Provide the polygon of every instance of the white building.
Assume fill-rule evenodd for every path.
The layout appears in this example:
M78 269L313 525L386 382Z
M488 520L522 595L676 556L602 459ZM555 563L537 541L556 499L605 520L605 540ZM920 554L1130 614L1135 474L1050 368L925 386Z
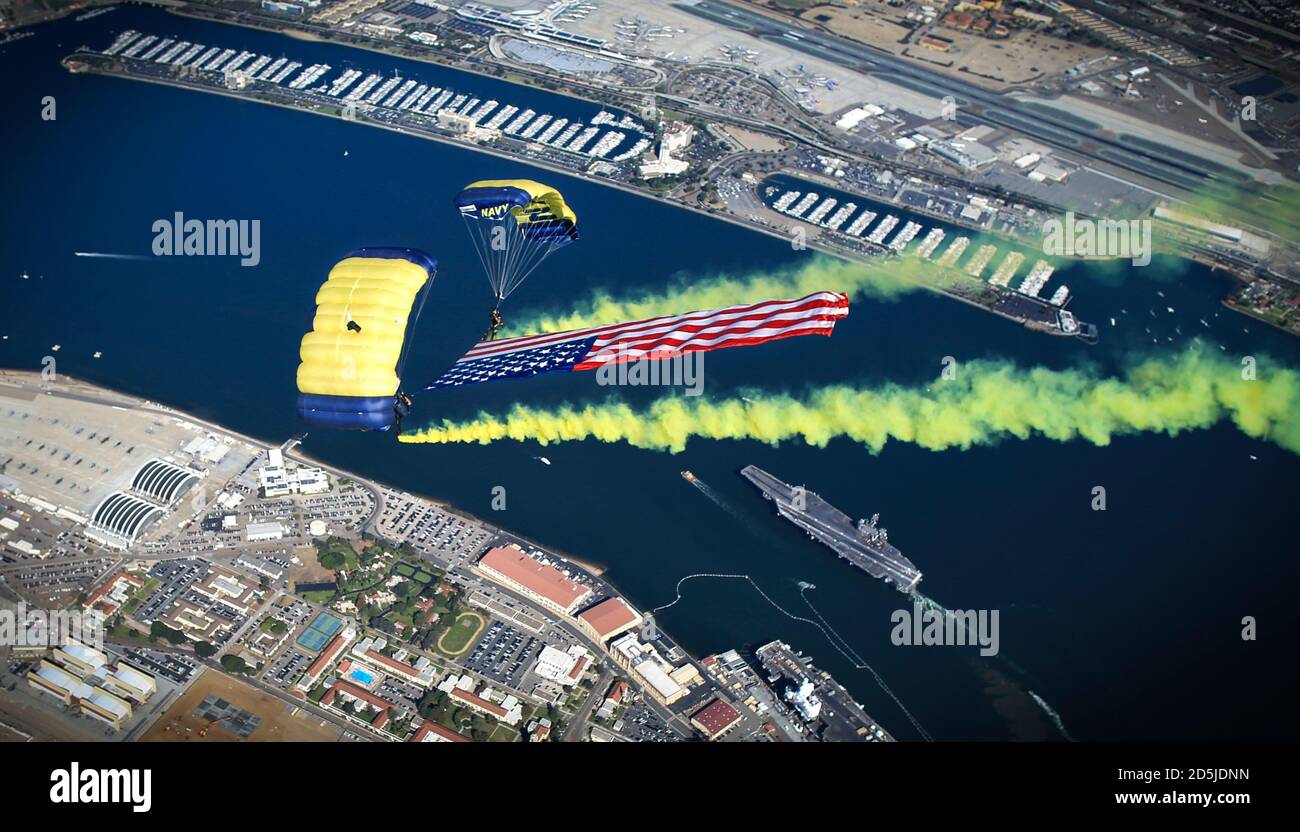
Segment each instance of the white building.
M542 650L533 669L534 673L544 679L563 686L572 686L578 682L589 663L589 655L583 647L575 645L566 652L547 644Z
M251 523L246 526L246 537L249 542L259 542L282 539L285 533L284 527L279 522L270 521L268 522Z
M689 162L673 158L672 154L689 146L693 138L694 127L684 122L674 121L667 125L661 139L658 155L640 165L641 176L648 179L661 176L681 174L689 168Z
M300 466L290 470L285 464L282 452L274 448L267 451L268 463L258 469L259 487L264 497L279 497L294 494L315 494L329 491L329 475L321 468Z

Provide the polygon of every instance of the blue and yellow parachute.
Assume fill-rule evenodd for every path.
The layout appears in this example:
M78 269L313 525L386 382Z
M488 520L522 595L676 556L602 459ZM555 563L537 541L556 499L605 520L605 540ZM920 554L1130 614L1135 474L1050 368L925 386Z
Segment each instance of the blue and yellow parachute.
M577 217L558 190L533 180L511 179L507 180L482 180L470 184L455 197L454 203L465 223L498 302L514 291L551 252L578 239Z
M308 426L358 430L389 430L397 421L395 402L407 336L437 270L436 261L428 254L409 248L365 248L354 251L334 266L316 296L317 310L310 330L302 338L297 376L299 416Z

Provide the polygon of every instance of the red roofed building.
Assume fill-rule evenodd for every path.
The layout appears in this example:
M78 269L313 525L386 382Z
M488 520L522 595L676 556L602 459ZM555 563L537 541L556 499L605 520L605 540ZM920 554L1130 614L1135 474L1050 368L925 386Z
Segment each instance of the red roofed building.
M603 643L616 636L640 625L643 619L621 598L609 598L585 610L577 616L582 629L598 643Z
M125 571L118 571L89 594L83 606L86 609L97 609L106 616L111 616L126 602L131 594L146 584L143 580Z
M379 668L403 677L408 681L426 687L431 686L433 680L431 672L419 669L407 663L396 660L373 649L365 650L362 658Z
M736 708L720 698L715 698L707 705L692 716L691 724L703 733L711 741L720 737L742 720L741 714Z
M339 681L325 693L320 702L324 706L332 706L340 694L352 699L362 701L376 708L378 712L371 722L371 726L377 729L382 729L387 723L391 716L391 704L386 701L355 685L345 681Z
M475 709L501 720L508 714L506 709L479 696L475 693L458 688L453 688L450 692L451 697L464 703Z
M478 562L475 569L490 579L519 592L545 606L563 615L568 615L591 595L590 589L568 578L555 567L543 564L527 555L516 545L492 548Z
M407 742L473 742L456 732L441 726L427 719L409 738Z
M355 631L350 628L345 628L330 641L315 660L309 667L302 678L298 683L298 687L304 691L312 689L320 678L347 645L355 636Z

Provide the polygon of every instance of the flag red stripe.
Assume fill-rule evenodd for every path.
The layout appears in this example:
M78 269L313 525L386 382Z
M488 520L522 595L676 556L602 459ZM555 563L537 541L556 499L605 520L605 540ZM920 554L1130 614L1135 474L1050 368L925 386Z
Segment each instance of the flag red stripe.
M650 328L679 324L683 326L698 325L779 315L784 312L795 312L819 307L848 310L848 298L841 293L818 292L796 300L773 300L718 309L693 312L675 316L664 316L638 321L493 341L481 341L459 360L465 361L589 337L594 334L607 341L624 333L643 332Z
M760 344L782 339L807 335L821 335L829 337L832 333L833 324L814 327L809 326L786 329L777 334L755 337L740 337L719 345L709 346L688 343L680 348L676 353L703 352L734 347L740 347ZM623 363L628 360L638 359L657 360L673 357L672 353L660 355L629 356L623 359L615 358L610 361L602 361L591 358L573 366L572 371L579 371L596 369L609 363Z

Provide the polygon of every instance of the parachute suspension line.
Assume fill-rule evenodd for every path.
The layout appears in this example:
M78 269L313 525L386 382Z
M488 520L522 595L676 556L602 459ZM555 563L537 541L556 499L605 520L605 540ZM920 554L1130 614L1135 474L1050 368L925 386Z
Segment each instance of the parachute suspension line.
M413 336L426 301L430 292L433 281L432 275L426 282L420 293L414 314L409 320L407 328L407 336L404 340L396 367L396 374L400 380L411 343L415 340Z
M549 242L545 245L540 247L540 254L522 271L514 282L511 291L521 285L547 258L557 247L553 242Z
M495 228L500 227L503 246L500 250L494 245L495 239L487 243L493 252L489 280L499 298L503 300L520 287L527 278L549 255L556 247L553 240L536 241L528 238L523 228L515 221L508 221L492 227L493 237L497 236Z
M517 267L517 263L525 254L526 239L517 221L512 216L501 224L503 241L502 267L499 273L499 280L498 293L504 300L513 290L512 277Z
M489 256L485 250L485 245L488 241L484 238L480 223L466 216L462 216L467 231L484 271L488 275L489 283L492 284L492 270L489 264Z

